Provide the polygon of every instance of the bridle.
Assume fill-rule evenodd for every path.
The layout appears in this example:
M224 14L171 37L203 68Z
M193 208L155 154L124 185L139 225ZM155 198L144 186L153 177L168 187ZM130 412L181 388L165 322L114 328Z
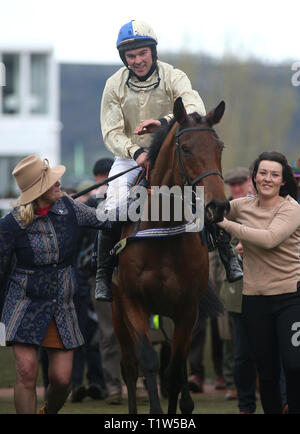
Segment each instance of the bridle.
M212 175L216 175L220 176L223 181L223 177L220 171L213 169L204 172L194 179L192 181L189 177L181 157L180 147L178 139L181 135L187 132L194 131L207 131L216 132L212 127L188 127L190 128L185 128L179 131L178 127L175 135L176 141L175 148L175 152L177 156L180 168L181 176L185 185L189 185L193 187L197 183L208 176Z

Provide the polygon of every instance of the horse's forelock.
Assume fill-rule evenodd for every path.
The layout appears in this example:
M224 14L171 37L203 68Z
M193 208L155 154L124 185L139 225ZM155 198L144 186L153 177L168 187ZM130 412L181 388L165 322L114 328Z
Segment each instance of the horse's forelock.
M164 141L167 135L173 126L175 122L175 121L174 117L167 125L161 127L155 134L152 140L149 150L148 155L148 159L152 168L153 168L162 144ZM191 120L197 123L203 123L206 117L202 117L199 113L195 112L188 116L187 122L188 124L190 119Z
M199 113L195 112L190 115L194 120L194 121L198 123L202 123L203 122L203 118L202 117Z

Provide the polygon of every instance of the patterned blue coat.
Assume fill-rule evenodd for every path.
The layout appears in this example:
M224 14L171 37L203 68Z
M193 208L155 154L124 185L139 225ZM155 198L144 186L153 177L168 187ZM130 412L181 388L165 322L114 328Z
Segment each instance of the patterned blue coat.
M79 227L88 227L101 228L101 223L97 220L95 208L91 208L66 196L54 203L47 215L35 217L31 226L25 228L15 209L0 220L0 291L5 291L4 302L1 321L6 325L6 340L11 341L41 345L51 319L54 316L63 344L66 349L76 348L84 343L79 327L73 302L73 298L76 288L76 283L73 265L75 261L76 245ZM12 272L9 269L13 254L17 260Z

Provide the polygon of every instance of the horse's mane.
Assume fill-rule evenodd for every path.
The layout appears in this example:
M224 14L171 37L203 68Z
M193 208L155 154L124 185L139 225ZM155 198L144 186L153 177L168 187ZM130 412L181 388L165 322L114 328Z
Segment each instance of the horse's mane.
M175 121L174 117L169 123L159 128L153 137L151 144L149 148L148 157L148 161L150 162L150 166L152 169L154 165L162 144L164 141L167 135L173 126L175 122ZM202 118L196 111L189 116L193 118L193 120L198 123L201 123L202 119Z
M151 144L149 148L148 157L148 161L150 162L150 166L152 169L154 165L159 152L162 144L164 141L167 135L173 126L175 122L175 121L174 117L169 123L160 127L154 135Z

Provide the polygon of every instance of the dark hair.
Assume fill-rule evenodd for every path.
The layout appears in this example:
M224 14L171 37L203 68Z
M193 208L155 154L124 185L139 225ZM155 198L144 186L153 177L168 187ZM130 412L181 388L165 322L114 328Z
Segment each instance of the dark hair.
M94 176L105 174L109 172L113 163L113 159L109 158L103 158L101 159L97 160L93 168L93 172Z
M150 164L150 167L153 168L161 147L167 135L175 123L177 121L173 117L169 123L164 123L155 133L152 139L151 144L149 148L148 155L148 160Z
M282 166L282 177L285 184L280 188L279 195L283 197L289 195L296 200L298 199L298 192L297 185L294 178L293 171L284 155L278 152L274 151L268 151L260 154L256 160L255 160L253 165L252 180L255 190L257 191L255 179L258 169L260 162L264 160L271 161L279 162Z

